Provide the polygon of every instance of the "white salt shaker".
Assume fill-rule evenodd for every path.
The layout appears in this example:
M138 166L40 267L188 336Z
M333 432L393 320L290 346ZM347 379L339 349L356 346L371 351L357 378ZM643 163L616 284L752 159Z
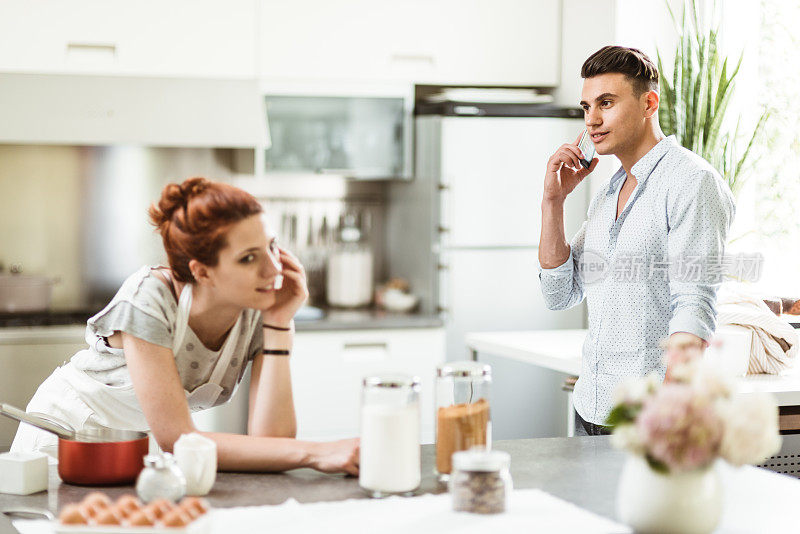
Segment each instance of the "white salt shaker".
M382 497L394 494L409 494L419 487L421 478L420 469L420 407L419 402L420 378L399 374L388 374L366 377L363 381L362 396L359 485L373 497Z
M48 486L48 455L37 452L7 452L0 455L0 493L4 493L20 495L27 495L46 490Z

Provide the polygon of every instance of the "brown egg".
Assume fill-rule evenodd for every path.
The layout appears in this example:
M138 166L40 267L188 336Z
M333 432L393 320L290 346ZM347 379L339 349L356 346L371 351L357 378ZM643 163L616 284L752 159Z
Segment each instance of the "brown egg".
M182 508L176 508L164 516L162 520L163 525L167 527L182 527L188 525L191 521L191 519Z
M165 499L156 499L148 504L146 508L152 512L158 520L160 519L174 508L174 505L169 501Z
M79 504L71 504L64 507L59 516L60 523L67 525L70 524L88 524L88 517L85 516Z
M200 512L191 505L185 506L181 504L178 508L185 512L188 517L193 520L200 516Z
M123 495L117 499L115 504L125 517L128 517L132 512L139 511L143 505L139 499L132 495Z
M84 515L89 518L94 519L99 513L107 508L103 504L96 503L90 503L88 504L84 503L80 505L81 510Z
M99 509L108 507L112 504L112 500L104 493L95 491L89 494L82 500L82 504L89 505Z
M196 513L191 516L193 517L197 517L204 514L208 511L210 507L207 501L203 499L196 497L186 497L180 502L180 507L190 512L194 511Z
M117 509L112 507L100 511L94 519L97 525L121 525L123 519L121 515Z
M163 513L157 506L147 505L140 510L145 513L151 517L155 520L160 520L161 517L163 517Z
M155 519L152 515L148 513L146 509L143 509L132 512L130 516L127 519L127 521L130 526L155 526Z

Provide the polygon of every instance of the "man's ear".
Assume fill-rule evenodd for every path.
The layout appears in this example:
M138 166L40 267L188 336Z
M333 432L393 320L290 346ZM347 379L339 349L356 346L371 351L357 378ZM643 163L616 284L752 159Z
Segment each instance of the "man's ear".
M206 284L210 283L210 273L208 267L204 264L195 259L191 259L188 266L195 280L199 284Z
M643 94L644 114L645 118L651 118L657 114L659 105L660 99L658 92L652 90Z

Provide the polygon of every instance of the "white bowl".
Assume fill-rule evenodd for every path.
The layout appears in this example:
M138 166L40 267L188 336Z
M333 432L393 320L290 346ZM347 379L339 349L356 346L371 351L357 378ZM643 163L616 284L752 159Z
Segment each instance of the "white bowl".
M394 289L388 289L383 296L383 307L389 311L402 312L406 312L412 310L417 304L419 300L418 296L401 292L401 291Z

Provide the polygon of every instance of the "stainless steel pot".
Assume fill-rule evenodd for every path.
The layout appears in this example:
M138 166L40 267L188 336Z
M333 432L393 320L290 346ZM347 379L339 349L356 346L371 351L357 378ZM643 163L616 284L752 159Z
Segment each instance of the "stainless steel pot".
M10 274L0 274L0 312L10 313L44 311L49 309L52 296L52 290L55 280L44 276L14 273Z

